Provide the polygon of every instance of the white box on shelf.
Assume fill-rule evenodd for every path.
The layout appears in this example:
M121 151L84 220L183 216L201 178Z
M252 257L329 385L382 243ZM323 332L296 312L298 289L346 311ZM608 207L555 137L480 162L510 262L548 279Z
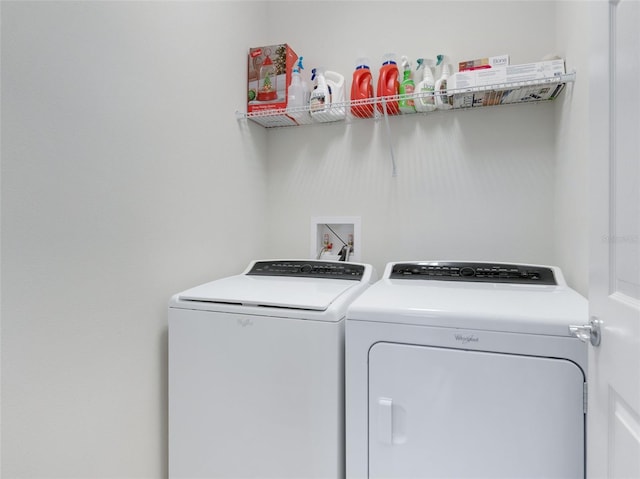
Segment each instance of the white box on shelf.
M459 72L451 76L449 86L453 94L453 108L468 108L472 107L546 100L555 98L563 88L564 84L559 84L555 81L565 74L564 60L552 60L541 62L480 70ZM535 82L535 84L522 85L523 82Z
M535 80L560 77L561 75L565 74L565 64L563 59L556 60L552 60L520 65L511 65L506 67L506 82L514 82Z
M461 90L468 88L472 88L510 83L554 78L559 77L565 73L565 69L564 60L560 59L534 63L515 65L510 65L503 67L496 67L485 69L463 71L452 75L453 81L453 88Z

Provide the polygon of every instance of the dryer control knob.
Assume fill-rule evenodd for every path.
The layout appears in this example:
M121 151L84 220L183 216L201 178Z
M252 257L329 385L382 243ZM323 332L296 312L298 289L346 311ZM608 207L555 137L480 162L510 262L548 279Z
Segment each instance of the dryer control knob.
M473 268L467 267L463 267L460 271L460 275L466 277L468 277L475 276L475 272Z

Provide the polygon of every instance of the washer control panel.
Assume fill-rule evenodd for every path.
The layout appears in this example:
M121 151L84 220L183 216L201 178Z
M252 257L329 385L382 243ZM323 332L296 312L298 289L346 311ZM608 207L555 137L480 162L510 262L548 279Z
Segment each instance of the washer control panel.
M279 261L257 261L246 275L302 277L336 279L361 280L364 274L365 269L364 265L353 264L342 262L312 261L302 261L283 260Z
M474 282L557 285L552 268L530 265L493 263L449 262L419 262L417 263L398 263L394 265L390 274L390 279L406 279L429 280Z

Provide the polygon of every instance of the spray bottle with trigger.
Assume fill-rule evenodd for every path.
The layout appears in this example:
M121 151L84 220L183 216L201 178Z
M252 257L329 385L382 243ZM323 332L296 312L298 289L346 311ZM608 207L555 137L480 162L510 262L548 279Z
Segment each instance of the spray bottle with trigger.
M401 56L401 63L403 71L403 79L399 86L399 92L400 98L398 103L400 111L405 114L410 113L414 113L416 112L413 94L415 90L415 83L411 76L412 75L411 68L411 64L407 56Z
M287 114L293 117L297 120L301 120L306 114L305 108L308 101L306 95L308 91L308 87L306 87L306 83L301 77L300 71L304 68L302 63L303 57L299 57L297 65L292 69L291 83L288 88L287 92Z
M316 85L310 95L309 108L312 118L317 121L324 122L328 122L342 120L346 117L346 109L344 105L345 99L344 77L339 73L327 70L323 67L319 67L312 70L312 80L316 79Z
M435 99L437 108L443 110L447 110L452 108L452 98L447 95L447 85L449 77L451 74L451 65L445 62L447 58L443 55L437 55L437 66L442 64L442 72L440 77L435 84Z
M431 69L433 65L433 60L419 58L417 60L418 66L416 70L416 76L420 76L418 72L422 73L422 79L416 87L417 96L415 102L415 107L418 112L427 112L435 110L436 108L434 97L435 80Z
M316 81L315 86L310 96L310 112L312 117L323 114L327 109L331 102L331 94L324 75L324 67L319 67L312 70L312 81Z
M288 88L287 101L287 109L293 109L304 106L303 89L302 83L300 75L300 69L303 67L301 62L302 58L301 56L297 65L293 68L291 78L291 82Z
M308 107L310 96L310 90L308 82L303 78L301 73L304 68L302 61L304 57L300 56L297 65L297 69L300 75L301 82L303 87L303 105Z

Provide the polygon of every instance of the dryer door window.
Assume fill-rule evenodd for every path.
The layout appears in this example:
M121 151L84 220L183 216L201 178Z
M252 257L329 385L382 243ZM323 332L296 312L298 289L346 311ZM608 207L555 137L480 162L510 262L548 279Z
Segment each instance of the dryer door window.
M369 352L369 478L510 478L584 478L584 451L583 372L577 365L567 360L378 342Z

